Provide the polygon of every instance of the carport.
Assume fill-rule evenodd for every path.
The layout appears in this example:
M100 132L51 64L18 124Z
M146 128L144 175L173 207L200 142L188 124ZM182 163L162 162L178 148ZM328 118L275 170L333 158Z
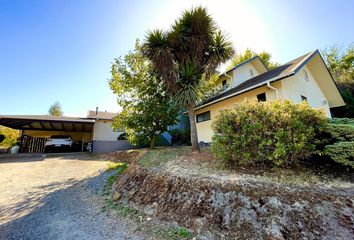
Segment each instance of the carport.
M82 146L79 150L83 150L84 145L92 141L95 120L93 119L66 117L59 117L47 115L18 115L14 116L8 115L2 115L0 118L0 125L15 129L21 130L20 148L20 152L43 152L46 139L53 135L70 135L74 141Z

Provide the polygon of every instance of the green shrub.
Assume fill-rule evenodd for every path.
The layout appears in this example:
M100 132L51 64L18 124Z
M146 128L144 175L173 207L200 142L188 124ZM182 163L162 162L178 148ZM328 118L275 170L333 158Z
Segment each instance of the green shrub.
M190 133L190 129L173 129L169 131L169 132L172 137L172 144L175 145L190 145L191 143Z
M329 141L354 141L354 125L349 122L348 123L337 121L335 122L330 120L328 124L326 126L323 132L325 134L327 134L327 137Z
M343 166L348 167L354 168L354 119L342 118L344 119L331 119L321 132L318 137L317 148L322 154L319 156L315 157L321 159L328 157L332 161L338 163Z
M241 104L230 110L223 110L212 124L214 135L212 139L212 150L216 157L224 159L228 164L260 164L269 163L276 166L289 165L296 162L302 158L306 158L312 154L315 149L315 138L325 125L326 121L325 114L320 110L313 109L305 102L298 104L294 104L287 100L277 100L258 103L259 102L248 102Z
M325 146L325 148L324 153L328 156L334 161L341 164L341 165L350 167L354 169L354 141L349 141L351 142L337 142L337 143Z

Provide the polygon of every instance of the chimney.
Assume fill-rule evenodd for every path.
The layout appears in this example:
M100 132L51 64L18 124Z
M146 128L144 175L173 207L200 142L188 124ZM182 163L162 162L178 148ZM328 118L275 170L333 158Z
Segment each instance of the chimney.
M98 115L98 107L96 107L96 115Z

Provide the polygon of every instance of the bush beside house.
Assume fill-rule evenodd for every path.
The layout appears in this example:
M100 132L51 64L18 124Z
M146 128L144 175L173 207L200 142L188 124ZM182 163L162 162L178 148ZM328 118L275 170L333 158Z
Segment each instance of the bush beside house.
M257 102L248 102L238 105L233 110L223 110L213 123L214 136L212 140L212 149L216 157L222 158L228 163L233 165L246 164L269 164L277 166L287 166L295 163L300 159L308 158L316 150L316 137L322 130L325 127L326 119L325 115L322 111L311 108L306 102L299 104L294 104L287 100L272 101L259 103Z
M321 157L328 157L330 160L340 164L346 167L350 167L354 169L354 119L343 118L341 119L334 119L330 120L326 126L320 134L318 148L323 153Z
M239 105L231 110L223 110L213 123L214 136L213 138L212 149L216 157L223 159L228 163L232 165L253 164L269 164L275 166L288 166L301 161L299 160L317 160L314 162L324 162L328 160L333 163L337 163L347 168L350 167L354 169L354 120L350 119L338 119L326 120L324 113L322 111L311 108L306 102L299 104L295 104L288 101L277 100L279 101L264 102L260 103L254 102L249 102Z

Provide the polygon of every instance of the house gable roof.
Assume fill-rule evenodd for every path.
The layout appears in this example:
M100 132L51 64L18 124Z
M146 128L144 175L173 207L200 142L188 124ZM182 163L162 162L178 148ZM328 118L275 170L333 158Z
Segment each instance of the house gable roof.
M274 69L261 74L254 77L248 80L233 88L218 95L207 100L195 108L198 109L215 103L243 93L248 91L265 85L269 82L273 82L281 80L294 75L299 71L315 56L319 55L323 62L323 60L318 50L315 50L299 57L293 60ZM333 83L334 80L331 76ZM323 63L327 69L324 62ZM338 89L336 89L338 92L339 93Z
M269 70L265 63L262 60L259 56L255 56L247 60L236 65L230 69L224 72L219 74L219 76L221 76L225 74L227 74L236 69L241 67L242 66L246 65L247 63L251 63L255 61L259 62L264 68L264 70L265 72Z
M87 118L92 119L97 119L108 120L112 120L117 114L117 113L102 111L98 111L96 115L96 111L90 111L92 110L88 111L88 113Z

